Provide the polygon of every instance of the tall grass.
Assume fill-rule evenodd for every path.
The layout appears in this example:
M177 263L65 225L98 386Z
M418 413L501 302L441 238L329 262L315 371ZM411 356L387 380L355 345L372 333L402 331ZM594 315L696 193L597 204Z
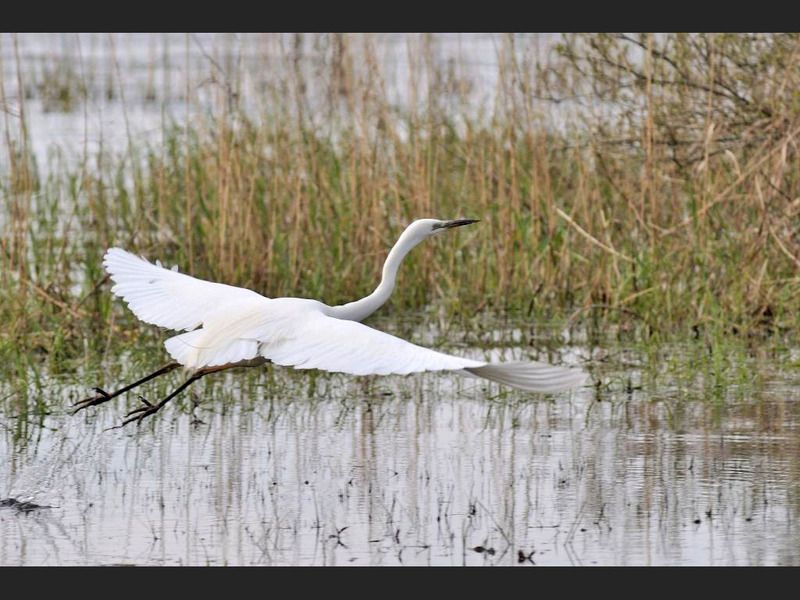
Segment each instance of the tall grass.
M311 44L285 48L259 98L244 97L243 69L208 57L208 82L214 102L201 106L190 101L200 82L185 81L191 116L186 122L164 123L163 144L146 146L131 140L124 154L100 150L42 173L31 157L25 114L3 116L7 170L2 175L3 215L0 248L0 360L35 364L45 355L54 366L66 359L96 356L120 341L156 335L145 327L130 328L133 317L112 301L100 261L107 246L119 245L201 277L249 287L269 296L307 296L338 304L366 294L376 285L385 255L403 228L416 217L479 218L482 223L423 244L408 257L389 310L434 307L466 320L483 311L502 312L526 319L554 319L571 324L619 325L659 339L796 332L800 321L800 253L797 134L800 130L800 38L795 35L568 36L545 52L532 41L509 36L498 46L497 86L490 103L482 102L465 65L438 62L432 37L409 45L408 104L395 105L370 36L320 36ZM66 82L64 77L90 78L74 65L56 80L61 99L84 103L89 81ZM312 71L299 67L300 47L314 66Z

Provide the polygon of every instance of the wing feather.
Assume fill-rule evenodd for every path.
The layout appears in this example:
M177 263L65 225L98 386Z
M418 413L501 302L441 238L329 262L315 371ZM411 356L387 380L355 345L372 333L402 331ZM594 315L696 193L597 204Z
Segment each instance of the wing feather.
M253 291L228 285L201 280L179 272L161 267L120 248L110 248L105 254L103 263L115 284L112 288L112 292L123 299L135 315L144 322L175 330L191 330L198 327L223 305L244 299L265 298Z
M451 355L420 346L354 321L341 320L325 314L323 305L315 301L291 298L265 300L268 305L245 303L226 307L199 329L166 340L166 348L176 360L191 368L229 364L262 356L277 365L299 369L313 369L355 375L400 375L428 371L451 371L484 378L525 391L549 393L564 390L581 384L586 376L584 371L535 362L490 363Z
M529 361L519 361L503 363L489 363L443 353L422 347L354 321L335 319L315 307L304 315L295 314L292 324L284 323L280 339L263 339L258 353L276 364L301 369L314 369L358 375L402 375L426 371L452 371L487 379L526 391L547 393L560 391L580 385L587 376L582 370Z
M314 369L358 375L370 375L407 374L412 372L454 370L482 366L485 362L449 355L422 347L354 321L337 319L326 315L321 311L308 311L293 329L292 334L272 343L263 342L259 353L276 364L301 369Z

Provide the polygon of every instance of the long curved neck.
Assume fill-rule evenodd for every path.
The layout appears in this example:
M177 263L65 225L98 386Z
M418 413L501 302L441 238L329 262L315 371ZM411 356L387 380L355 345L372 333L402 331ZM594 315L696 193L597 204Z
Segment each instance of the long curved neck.
M395 285L397 271L402 261L409 251L422 240L409 236L404 232L389 253L383 267L381 282L371 294L359 300L342 305L331 307L329 314L334 317L345 320L361 321L370 315L383 305L390 297Z

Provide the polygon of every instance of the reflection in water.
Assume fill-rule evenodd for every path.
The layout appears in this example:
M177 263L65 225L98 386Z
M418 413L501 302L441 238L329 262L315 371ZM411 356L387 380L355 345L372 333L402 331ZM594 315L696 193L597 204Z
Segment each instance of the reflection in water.
M187 398L140 428L102 431L120 421L125 403L119 400L74 418L61 410L85 390L80 383L54 386L48 395L54 411L41 425L31 424L24 440L13 435L13 415L5 415L0 433L0 496L53 507L45 510L19 511L0 506L0 564L521 564L799 564L800 554L795 518L800 507L797 391L776 377L741 399L720 403L639 389L597 393L595 386L548 398L534 398L470 380L435 375L367 380L334 376L310 381L309 375L265 370L261 374L232 373L199 386L196 406ZM615 379L608 371L594 375L605 382Z

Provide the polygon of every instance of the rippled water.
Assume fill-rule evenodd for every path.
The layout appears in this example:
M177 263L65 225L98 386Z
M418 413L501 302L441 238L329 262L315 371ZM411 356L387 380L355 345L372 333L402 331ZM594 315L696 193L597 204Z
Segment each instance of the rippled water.
M94 384L114 385L100 374L80 376L88 381L52 382L44 395L51 412L40 424L29 418L23 436L13 414L3 414L0 436L0 497L51 507L25 510L12 506L0 507L0 564L290 564L388 565L403 564L476 565L619 564L800 564L800 537L796 520L800 506L800 407L796 374L773 372L760 384L714 399L676 391L666 377L658 387L635 384L641 374L626 365L589 362L593 383L573 393L538 398L467 379L437 375L368 379L339 376L321 377L265 367L255 373L234 372L201 381L192 395L138 427L108 431L137 400L132 396L71 417L65 408ZM180 381L179 374L143 392L152 399ZM576 347L561 356L567 363L589 361L591 353Z

